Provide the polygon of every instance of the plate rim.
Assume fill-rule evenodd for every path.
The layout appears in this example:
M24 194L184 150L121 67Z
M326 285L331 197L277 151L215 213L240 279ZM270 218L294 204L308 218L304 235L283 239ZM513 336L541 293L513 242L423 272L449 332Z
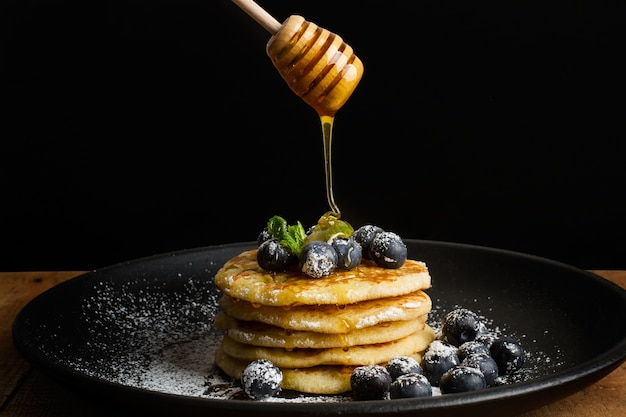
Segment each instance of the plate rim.
M299 412L310 414L310 410L329 415L364 415L390 412L379 409L378 405L389 408L389 401L303 402L256 401L233 399L217 399L162 392L126 385L82 373L70 367L46 362L46 354L38 350L34 355L21 336L25 326L24 318L34 306L57 291L63 291L66 286L78 285L82 281L93 279L117 269L173 256L186 255L209 251L253 247L256 242L246 241L191 248L161 253L129 260L82 273L52 287L30 300L18 313L13 323L13 342L19 353L41 371L61 382L80 389L81 382L103 386L108 391L122 393L126 396L135 396L157 399L161 402L189 406L200 409L226 409L243 413L284 411L288 413ZM393 399L394 413L402 413L428 409L440 413L442 409L471 406L480 406L492 403L502 403L512 398L519 399L547 390L559 390L572 384L580 385L577 390L589 385L607 375L626 361L626 334L621 341L599 354L580 363L531 380L470 393L449 394L421 399ZM580 274L611 291L615 292L626 302L626 289L592 272L558 261L531 254L492 247L453 242L413 239L404 239L406 243L430 245L460 249L483 251L509 256L525 258L533 262L547 263ZM569 393L562 394L545 403L551 403L576 391L566 389ZM534 409L544 404L538 404L520 412Z

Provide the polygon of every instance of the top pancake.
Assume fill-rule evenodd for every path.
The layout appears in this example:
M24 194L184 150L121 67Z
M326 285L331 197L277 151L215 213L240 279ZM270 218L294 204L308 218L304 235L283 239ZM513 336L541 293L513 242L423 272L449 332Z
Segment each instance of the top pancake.
M402 295L430 288L431 278L424 262L407 259L402 267L395 269L385 269L368 260L363 260L360 265L350 270L337 270L327 277L317 279L309 277L296 269L283 272L271 273L262 269L256 261L257 250L253 249L242 253L226 262L215 276L215 283L226 295L256 304L271 306L315 305L328 304L345 305L367 300Z

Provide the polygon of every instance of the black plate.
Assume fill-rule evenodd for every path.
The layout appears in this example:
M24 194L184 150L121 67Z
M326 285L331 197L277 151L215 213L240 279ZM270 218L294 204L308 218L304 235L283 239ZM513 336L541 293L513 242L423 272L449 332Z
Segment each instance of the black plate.
M211 278L223 262L245 249L253 247L253 242L187 250L140 259L87 273L54 287L36 298L21 311L14 324L14 343L28 361L59 380L110 405L139 408L152 413L201 414L227 412L232 415L260 416L295 415L406 415L441 416L476 415L489 416L517 414L563 398L602 378L626 360L626 291L594 274L557 262L524 254L489 248L441 242L406 240L411 258L426 261L434 284L428 292L433 301L432 321L456 306L468 307L486 317L491 328L520 338L530 356L522 381L471 393L451 394L423 399L375 401L333 401L321 398L255 402L237 396L227 399L211 394L212 357L211 348L221 335L209 325L217 309L218 293Z

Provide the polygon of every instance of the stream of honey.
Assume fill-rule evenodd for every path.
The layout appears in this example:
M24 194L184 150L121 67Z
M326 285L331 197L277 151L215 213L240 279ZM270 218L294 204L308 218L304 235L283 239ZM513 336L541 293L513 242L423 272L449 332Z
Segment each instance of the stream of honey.
M322 115L320 117L322 128L323 151L324 155L324 164L325 178L326 196L331 212L335 214L338 219L341 214L340 210L334 199L333 183L332 162L332 139L334 116Z
M335 113L339 110L350 96L361 78L363 71L363 64L354 53L351 47L345 43L341 37L305 20L302 16L292 15L284 22L279 31L274 34L267 45L266 52L282 76L294 93L317 111L321 121L324 158L326 196L330 210L338 219L341 215L340 210L334 199L332 164L332 144Z

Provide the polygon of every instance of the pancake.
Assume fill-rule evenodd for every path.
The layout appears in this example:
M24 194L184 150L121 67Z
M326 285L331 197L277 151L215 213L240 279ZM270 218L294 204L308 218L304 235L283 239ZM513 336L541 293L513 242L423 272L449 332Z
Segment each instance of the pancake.
M354 366L330 366L317 366L309 368L295 369L282 369L283 377L281 388L285 390L293 390L305 393L321 395L329 395L340 394L351 390L350 379ZM226 354L222 349L218 349L215 354L215 363L224 373L233 378L237 379L241 379L241 374L249 362L236 359Z
M291 349L271 348L248 345L236 341L226 334L222 341L221 348L231 357L249 362L259 359L268 359L280 368L304 368L322 365L345 365L352 366L385 363L395 356L408 355L424 351L434 338L434 330L426 325L424 329L405 337L385 343L352 346L348 348L302 349Z
M384 343L404 337L424 329L427 316L426 314L413 320L406 320L387 322L346 333L338 334L287 330L263 323L237 320L220 311L215 318L214 327L221 330L227 330L229 336L234 340L241 343L257 346L292 349L297 348L343 348L358 345Z
M394 269L379 268L373 261L364 260L355 268L348 270L336 270L330 276L319 279L308 277L296 269L277 273L270 273L262 269L256 261L257 249L252 249L228 260L216 274L214 280L218 288L231 297L252 303L268 306L329 305L346 305L363 301L403 295L430 288L431 278L424 262L408 259L401 268Z
M245 321L255 321L286 329L302 331L310 331L322 333L345 333L391 321L408 320L414 320L430 312L432 305L430 297L423 291L419 290L405 295L369 300L343 306L329 305L301 305L289 308L255 305L248 302L235 300L228 296L222 296L220 303L222 310L231 317Z
M423 352L435 338L434 331L426 323L433 302L425 291L430 288L431 278L425 263L408 259L401 268L393 269L381 268L371 261L364 260L355 268L348 270L336 270L327 277L317 279L307 276L296 269L278 273L262 270L256 260L257 249L241 253L227 261L214 277L214 282L223 294L219 302L221 311L216 315L213 324L216 329L225 331L215 355L215 364L230 377L241 379L242 372L250 362L260 359L268 360L280 368L283 374L282 389L320 395L340 394L351 390L350 378L355 366L385 364L395 356L411 356L421 362Z

